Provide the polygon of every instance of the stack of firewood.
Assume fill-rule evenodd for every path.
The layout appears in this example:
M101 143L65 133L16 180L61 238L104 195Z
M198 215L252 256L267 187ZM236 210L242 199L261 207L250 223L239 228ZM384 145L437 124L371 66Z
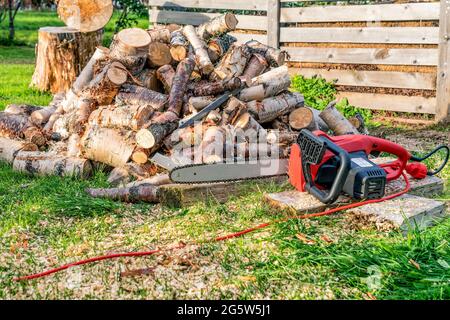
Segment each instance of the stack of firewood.
M182 145L186 155L197 162L222 161L221 156L205 152L216 136L237 129L253 129L269 135L277 129L277 139L266 139L280 145L283 154L296 137L296 132L303 128L328 130L328 127L340 127L345 133L357 130L349 122L347 128L332 122L343 120L331 114L337 110L329 106L330 119L319 115L318 111L304 106L302 94L287 91L291 84L288 69L285 65L286 53L256 41L239 44L228 32L235 29L238 21L233 14L227 13L197 27L172 25L160 26L150 30L134 28L124 30L116 34L110 47L97 49L68 92L56 95L49 106L10 105L0 115L0 158L13 164L14 169L35 174L52 174L64 176L88 177L94 164L102 163L113 169L110 182L127 182L130 176L142 179L152 176L159 170L149 160L157 152L171 156L176 145ZM178 130L180 121L200 111L223 93L238 88L243 90L235 97L231 97L222 107L212 111L198 125ZM249 141L244 141L238 144L248 156Z

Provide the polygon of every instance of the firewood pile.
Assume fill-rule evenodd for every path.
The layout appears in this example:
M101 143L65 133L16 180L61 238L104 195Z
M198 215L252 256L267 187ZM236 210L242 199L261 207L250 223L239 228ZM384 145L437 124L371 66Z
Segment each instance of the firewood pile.
M217 135L225 135L237 129L264 132L269 143L277 143L279 154L269 156L287 156L289 146L296 138L298 130L303 128L328 130L336 120L335 109L331 105L329 121L319 115L318 111L305 106L302 94L288 91L291 83L286 64L286 53L253 40L243 44L237 44L235 38L227 33L235 29L238 21L233 14L227 13L197 27L172 25L158 26L150 30L134 28L123 30L115 35L110 48L98 47L68 92L56 94L49 106L10 105L0 115L0 159L11 163L15 170L38 175L50 175L88 177L95 168L104 167L112 169L109 181L114 185L130 182L133 177L141 182L134 182L131 186L170 183L166 175L154 175L164 170L148 160L157 152L178 159L175 150L182 151L184 159L195 163L223 161L225 156L209 151L217 140ZM197 113L225 92L232 91L238 88L243 88L236 97L231 97L222 107L212 111L199 123L194 126L178 129L180 121ZM251 144L248 139L232 144L233 149L240 148L245 159L251 158ZM355 130L354 125L344 119L347 126L337 126L346 133ZM224 142L219 148L226 149Z

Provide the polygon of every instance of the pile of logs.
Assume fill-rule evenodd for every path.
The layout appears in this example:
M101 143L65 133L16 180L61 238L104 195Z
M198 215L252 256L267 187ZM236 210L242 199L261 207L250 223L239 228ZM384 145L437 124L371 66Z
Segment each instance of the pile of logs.
M139 180L124 188L91 191L91 194L126 200L158 201L154 186L171 182L165 174L154 175L163 170L150 161L153 155L159 153L177 158L176 149L187 161L198 162L224 161L224 155L204 150L217 150L217 135L225 135L236 130L255 130L260 135L265 135L269 144L277 144L281 154L286 157L301 128L331 130L338 134L358 132L355 124L342 117L332 105L319 115L319 111L306 107L302 95L288 90L291 83L285 63L286 53L253 40L241 45L228 32L235 29L238 21L233 14L227 13L197 27L172 25L158 26L150 30L135 28L123 30L116 34L110 48L98 47L69 90L56 95L49 106L10 105L0 115L0 160L10 162L16 170L38 175L50 175L88 177L94 168L104 167L113 169L110 178L112 184L128 183L133 178ZM178 129L180 121L199 112L219 96L238 88L243 89L219 108L212 111L195 126ZM234 149L239 149L246 160L251 157L251 143L247 138L230 145ZM219 149L230 148L223 141ZM107 166L97 166L98 162Z

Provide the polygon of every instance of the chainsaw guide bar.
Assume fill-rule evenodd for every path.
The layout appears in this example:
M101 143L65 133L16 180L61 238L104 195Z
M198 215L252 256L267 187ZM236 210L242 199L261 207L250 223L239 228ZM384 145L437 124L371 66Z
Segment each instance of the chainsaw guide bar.
M178 167L173 169L170 173L170 178L174 184L192 184L213 183L255 180L279 176L288 174L288 165L289 159L268 159L266 160L261 160L245 162L240 162L201 164L195 164Z

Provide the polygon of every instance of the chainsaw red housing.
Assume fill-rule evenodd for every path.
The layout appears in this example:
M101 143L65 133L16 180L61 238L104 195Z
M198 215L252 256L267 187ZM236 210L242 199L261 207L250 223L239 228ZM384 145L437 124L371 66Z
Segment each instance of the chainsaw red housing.
M397 144L387 140L375 137L363 135L347 135L332 137L321 131L315 131L314 134L319 137L321 136L325 137L333 142L341 148L350 153L361 151L368 155L374 152L383 152L397 157L397 160L387 163L378 165L384 169L387 175L387 181L391 181L400 177L412 155L404 148ZM298 191L305 192L305 181L302 168L301 151L299 144L294 144L291 149L288 173L290 182ZM311 174L314 181L320 168L320 167L335 155L331 152L327 150L324 155L320 164L316 165L311 165Z

